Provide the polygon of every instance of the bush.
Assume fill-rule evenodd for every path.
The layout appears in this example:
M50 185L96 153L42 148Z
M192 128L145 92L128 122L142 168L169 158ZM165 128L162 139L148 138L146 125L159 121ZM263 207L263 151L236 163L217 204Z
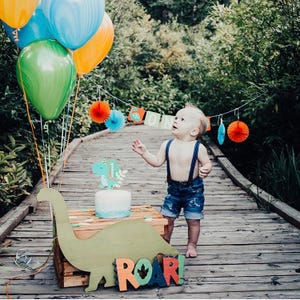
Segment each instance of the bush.
M299 122L300 111L299 98L300 65L299 38L299 1L267 0L254 0L232 1L203 1L210 7L206 12L199 2L187 0L180 4L175 1L168 3L158 0L140 2L153 5L151 11L161 4L175 17L165 19L163 24L145 13L144 8L135 0L112 1L106 3L106 10L113 22L115 31L114 44L108 56L91 72L82 77L76 103L73 95L66 108L57 120L44 122L29 102L30 112L36 132L38 146L47 158L47 164L53 164L61 153L65 142L64 127L68 130L73 102L76 107L70 139L86 135L105 128L103 124L94 124L89 117L88 110L91 103L97 100L107 100L114 108L119 109L126 115L132 104L161 113L173 114L188 101L193 102L211 116L219 114L249 102L240 112L240 118L249 125L251 133L248 140L240 145L225 141L221 148L232 161L237 160L245 176L251 179L256 178L256 162L261 159L261 166L270 155L272 148L278 154L283 145L287 143L298 154L300 147L298 135L300 131ZM18 50L9 40L2 25L0 27L0 67L4 71L0 73L0 96L1 206L6 207L18 202L16 195L24 196L28 182L23 177L26 172L34 185L39 178L40 173L36 159L35 147L20 89L16 80L15 67ZM8 143L8 136L13 136L23 148L1 146ZM212 129L210 136L216 137L216 118L212 118ZM267 168L277 168L269 165L261 169L261 175L268 174ZM185 25L184 20L191 21L194 26ZM10 188L20 181L18 189ZM183 14L193 8L193 14ZM226 116L225 124L233 120ZM261 182L271 183L265 178ZM218 2L225 5L211 5ZM179 25L176 20L184 23ZM291 168L286 161L286 167ZM12 173L9 177L8 170Z
M17 146L13 137L11 135L10 138L11 143L9 146L5 145L6 151L0 151L0 217L4 214L12 207L18 204L22 198L26 195L28 195L27 188L32 186L30 178L25 168L26 161L20 162L18 160L18 154L24 150L25 146L21 145Z
M272 154L267 163L263 166L261 170L257 170L257 173L261 173L261 184L265 189L267 191L275 197L292 206L300 211L300 197L299 199L300 191L300 154L296 155L293 148L291 150L287 147L277 154L273 149Z

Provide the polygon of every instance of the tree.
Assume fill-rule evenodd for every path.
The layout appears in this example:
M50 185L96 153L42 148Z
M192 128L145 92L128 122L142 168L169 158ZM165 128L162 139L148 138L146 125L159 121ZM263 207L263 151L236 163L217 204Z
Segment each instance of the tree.
M229 0L218 1L216 0L189 0L181 1L171 0L167 1L163 0L139 0L143 5L146 9L149 14L155 19L160 21L163 23L169 22L175 19L179 23L185 24L191 26L198 24L210 13L214 5L219 4L229 5L231 1Z
M289 186L285 178L290 178L291 168L295 178L299 178L299 157L300 143L298 138L300 131L300 125L298 121L300 116L299 94L300 84L300 51L299 42L300 22L299 18L300 2L298 1L244 0L227 8L223 6L215 6L212 12L198 27L199 40L196 57L202 57L202 63L207 67L203 78L202 93L212 100L206 102L206 108L214 113L220 113L230 110L243 104L247 104L240 113L240 117L244 119L250 126L250 137L244 144L236 145L227 140L222 147L223 151L242 169L244 174L259 185L274 181L274 188L268 187L270 192L281 199L289 197L285 192L280 195L276 192L275 183L270 172L263 166L283 153L288 156L293 163L281 162L281 165L291 166L285 169L287 173L281 172L281 180ZM225 118L226 125L237 116L233 115ZM207 31L204 37L200 35L203 31L203 25ZM216 129L214 129L211 136L216 137ZM294 193L289 193L292 198Z

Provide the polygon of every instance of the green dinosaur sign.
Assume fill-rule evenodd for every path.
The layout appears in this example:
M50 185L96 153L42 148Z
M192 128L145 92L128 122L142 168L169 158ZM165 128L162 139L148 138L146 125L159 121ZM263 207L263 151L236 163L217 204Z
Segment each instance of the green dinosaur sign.
M166 256L176 256L179 254L177 250L167 243L152 226L143 220L125 219L105 228L89 238L83 240L76 237L70 224L65 201L61 194L56 190L52 188L42 188L36 197L40 201L50 201L53 207L55 216L58 241L62 252L65 258L76 268L83 271L90 272L89 280L89 284L85 291L92 291L96 290L100 281L105 278L105 287L115 286L115 280L114 263L116 258L124 257L136 262L143 257L151 261L159 254Z

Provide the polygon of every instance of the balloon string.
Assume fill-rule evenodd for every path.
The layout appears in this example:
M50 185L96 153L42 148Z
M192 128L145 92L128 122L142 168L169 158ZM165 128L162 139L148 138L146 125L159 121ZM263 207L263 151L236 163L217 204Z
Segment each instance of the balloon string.
M62 159L63 155L63 149L65 149L65 141L66 139L65 134L66 130L65 129L67 125L66 119L68 114L67 112L66 114L66 108L64 108L64 110L62 122L61 140L60 149L60 159ZM68 107L69 105L69 100L68 102Z
M50 149L49 130L49 125L47 121L44 125L43 122L42 116L40 116L40 126L43 150L44 162L44 167L46 179L47 185L48 188L50 184L49 177L48 165L50 170L51 165L50 164L50 156L48 159L48 163L47 160L46 147L49 149ZM46 145L44 135L44 129L46 134L47 133L48 140L47 145Z
M62 162L64 157L66 144L67 134L68 130L67 130L69 119L70 104L70 100L68 101L67 110L66 107L64 109L62 125L61 136L60 154L59 158L60 162ZM62 168L60 168L58 172L58 178L61 178L62 174Z
M49 251L48 255L45 262L41 265L33 270L34 272L31 273L18 276L15 276L11 278L10 277L8 281L6 284L6 295L7 299L12 299L12 298L9 294L9 287L14 280L21 279L30 276L30 277L34 276L44 270L50 258L53 251L54 245L54 243L57 237L54 237L52 241L52 244L51 251Z
M24 98L28 120L31 128L33 138L38 161L39 166L42 178L43 186L45 187L47 186L43 168L42 163L41 157L39 152L37 140L35 133L33 123L30 114L28 102L24 86L22 74L20 64L20 60L18 60L18 67L20 76L21 86Z
M66 159L69 148L69 143L71 134L71 130L73 121L74 118L76 105L78 92L79 91L80 81L81 77L79 75L78 80L76 90L74 98L74 101L73 105L71 118L69 126L68 134L66 143L66 147L63 161L62 174L60 181L59 189L61 188L63 173L64 175L64 167L65 169L67 159Z
M60 160L61 159L63 158L64 150L66 146L67 135L68 131L67 129L69 120L69 115L71 104L70 106L70 101L68 101L67 109L65 109L64 118L64 124L65 124L62 128L62 144Z

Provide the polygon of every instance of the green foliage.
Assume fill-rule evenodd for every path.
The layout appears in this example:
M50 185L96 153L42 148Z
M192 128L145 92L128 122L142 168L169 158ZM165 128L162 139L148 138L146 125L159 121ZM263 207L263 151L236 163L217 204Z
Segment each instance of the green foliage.
M9 209L18 203L22 197L28 194L27 188L31 186L31 181L29 177L25 167L27 161L19 162L18 159L18 154L24 150L25 146L23 145L17 145L16 142L12 136L10 136L10 144L5 146L5 151L0 150L0 215L4 214Z
M167 1L163 0L139 0L145 7L148 13L155 19L159 20L164 23L176 18L176 22L186 24L191 26L200 23L209 13L214 5L218 3L223 4L229 5L231 1L229 0L225 1L209 0L189 0L181 1L171 0Z
M15 63L17 56L17 51L10 41L5 32L2 25L0 25L0 64L1 68L0 77L0 107L1 105L0 114L0 136L6 135L10 132L14 132L16 128L21 127L26 116L26 112L23 107L24 103L22 102L21 93L17 87L16 78Z
M271 155L267 162L263 165L262 170L258 170L256 171L263 175L261 184L269 193L292 206L300 211L300 201L299 197L300 193L300 154L296 155L293 149L289 150L287 147L279 153L273 150Z
M216 6L208 18L200 25L199 33L203 32L203 25L206 30L203 47L201 51L207 70L204 80L203 92L214 100L206 104L207 111L211 111L215 114L229 110L253 99L240 113L240 117L250 125L250 139L239 146L227 140L221 147L224 153L235 163L239 166L244 174L252 180L256 181L255 167L257 162L263 166L274 149L278 153L284 150L284 145L298 153L300 149L299 137L300 125L298 121L300 116L299 94L300 80L300 55L299 40L300 24L299 15L300 5L299 1L244 0L239 3L234 3L230 7ZM267 171L263 168L261 175L265 179L260 182L268 182L269 176ZM226 126L232 121L232 117L227 116L224 120ZM212 130L211 138L216 139L216 130ZM294 195L286 196L289 200ZM268 187L269 191L277 190Z
M261 182L267 182L268 171L263 167L273 150L277 153L289 153L285 148L294 149L296 157L300 149L299 135L300 129L299 119L300 115L299 94L300 82L300 53L299 40L300 24L299 15L300 1L282 0L205 1L188 0L182 1L126 0L122 1L112 0L106 3L106 10L114 25L115 36L113 46L107 57L92 71L81 78L77 98L73 95L61 116L53 121L41 122L40 117L29 103L30 114L33 122L40 151L49 170L60 156L65 142L66 132L69 128L73 107L75 112L72 124L70 140L104 129L105 125L93 123L89 116L89 108L92 102L98 100L107 100L113 108L120 109L126 116L131 105L137 105L149 110L161 113L173 114L188 101L195 103L208 115L216 115L248 103L240 112L240 118L250 125L250 138L242 144L234 144L227 139L221 147L223 152L235 163L246 176L255 181L257 177L255 173L257 162L261 165ZM13 158L25 168L34 185L40 176L33 139L21 91L15 79L15 63L18 53L14 45L9 41L2 27L0 27L0 77L0 129L1 155L6 156L9 136L12 135L19 145L24 145L23 149L16 152L17 158ZM216 140L217 118L213 118L210 137ZM226 126L237 117L233 115L226 115L223 120Z
M127 115L131 105L139 105L148 110L167 113L173 113L189 99L189 95L186 95L186 75L188 71L187 66L193 65L193 59L188 53L188 46L184 40L187 28L174 23L163 25L154 20L150 20L141 6L132 1L111 1L108 5L107 10L113 21L116 34L113 47L108 56L96 69L82 79L79 98L90 103L97 99L107 100Z
M209 44L214 54L211 60L206 56L205 60L208 65L208 74L204 82L209 83L213 80L217 80L217 90L213 88L212 93L222 100L226 99L227 104L223 105L224 109L233 108L240 105L242 100L248 101L262 94L262 96L250 104L244 109L244 116L249 121L257 140L261 145L267 136L273 135L283 138L288 145L293 145L296 151L300 150L299 140L296 133L299 133L299 124L298 120L300 116L299 105L300 59L299 42L295 35L300 29L300 22L297 16L300 6L299 1L276 1L276 6L272 0L254 1L245 0L226 9L220 9L216 7L210 18L206 21L214 29L214 33L210 38ZM275 145L264 145L271 148Z

